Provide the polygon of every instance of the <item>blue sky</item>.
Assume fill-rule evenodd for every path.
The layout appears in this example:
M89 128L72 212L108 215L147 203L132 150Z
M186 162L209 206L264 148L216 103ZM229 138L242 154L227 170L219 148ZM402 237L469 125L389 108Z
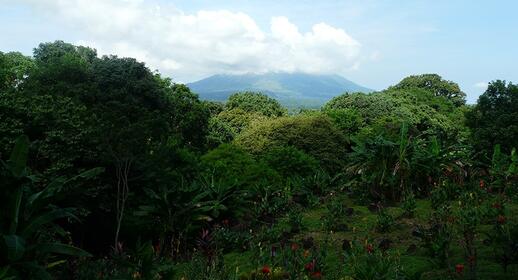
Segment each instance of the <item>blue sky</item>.
M299 71L317 73L336 73L365 86L379 90L396 83L405 76L422 73L437 73L450 80L457 82L468 95L468 102L475 102L487 82L496 79L518 82L518 18L515 13L518 9L518 1L441 1L279 1L215 1L193 0L189 1L95 0L54 0L12 1L0 0L0 51L20 51L28 55L41 42L61 39L76 44L84 44L97 48L100 54L113 54L135 57L179 82L189 82L212 74L277 71Z

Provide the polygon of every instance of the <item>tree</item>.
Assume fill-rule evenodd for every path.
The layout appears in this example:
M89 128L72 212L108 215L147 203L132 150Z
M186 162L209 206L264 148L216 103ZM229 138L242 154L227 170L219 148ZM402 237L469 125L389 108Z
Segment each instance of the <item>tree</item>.
M149 163L155 154L163 151L162 147L168 143L179 151L183 149L205 151L209 110L186 86L172 83L170 79L165 79L152 72L143 64L133 59L110 56L99 58L94 49L57 42L41 44L34 51L33 67L27 67L27 74L22 74L23 80L5 91L0 91L0 153L5 154L18 134L26 134L34 141L31 148L36 156L28 164L35 173L42 173L42 180L46 182L58 175L72 175L79 170L87 170L96 166L103 166L107 171L97 178L96 184L89 183L84 186L84 193L76 202L78 207L96 213L86 220L96 220L95 215L105 216L110 209L115 209L117 220L121 219L129 199L129 183L139 187L131 191L142 192L143 187L153 185L157 180L148 176L142 176L143 171L159 174ZM2 68L1 73L11 73L11 69L21 69L25 60L17 59L11 68ZM88 238L93 230L86 226L76 231ZM120 230L120 221L114 225L105 225L104 231ZM106 191L110 186L120 190L119 194ZM98 234L95 243L100 243ZM118 200L119 211L115 208Z
M441 96L453 102L457 106L461 106L465 104L465 100L466 94L460 90L459 85L453 82L445 80L440 76L436 74L424 74L420 75L416 75L410 76L405 78L396 85L388 89L400 89L419 88L427 90L431 92L436 96Z
M0 52L0 93L9 90L13 90L18 88L21 84L27 77L30 71L34 66L34 61L29 57L27 57L18 52L4 53Z
M466 125L470 128L472 136L472 140L476 150L481 152L487 162L490 159L491 154L495 145L500 144L502 152L506 154L510 154L513 148L518 147L517 143L518 135L518 86L514 84L499 80L490 82L485 93L480 96L477 103L470 111L466 113Z
M246 112L252 113L252 112L261 114L268 117L277 117L281 116L286 115L286 110L281 106L277 100L271 98L266 95L261 93L251 92L241 92L233 94L229 97L227 102L225 106L227 110L237 109L237 108L241 109Z

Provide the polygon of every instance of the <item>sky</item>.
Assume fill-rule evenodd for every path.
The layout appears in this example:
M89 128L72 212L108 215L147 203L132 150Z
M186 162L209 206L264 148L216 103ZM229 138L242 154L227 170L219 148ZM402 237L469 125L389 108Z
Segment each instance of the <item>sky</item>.
M112 54L125 57L134 57L177 82L191 82L215 74L230 74L276 72L302 72L320 74L338 74L361 85L377 90L382 90L411 74L436 73L459 84L467 96L468 103L474 103L490 81L500 79L518 83L518 1L510 0L483 1L479 0L379 0L305 1L281 0L241 1L199 0L176 1L158 0L0 0L0 52L19 51L29 56L39 43L60 40L97 49L99 55Z

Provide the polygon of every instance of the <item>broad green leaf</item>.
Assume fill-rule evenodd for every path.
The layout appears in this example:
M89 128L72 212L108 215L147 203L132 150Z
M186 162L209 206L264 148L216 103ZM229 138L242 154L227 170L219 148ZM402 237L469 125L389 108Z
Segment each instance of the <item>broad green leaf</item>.
M31 248L33 250L43 253L52 253L72 256L83 257L91 257L91 254L82 249L81 249L77 247L65 244L59 243L41 243Z
M23 188L22 186L18 186L16 190L14 205L13 204L14 208L12 210L11 222L9 232L11 234L15 234L17 230L19 221L19 217L21 205L23 194Z
M46 224L53 222L54 220L67 217L75 220L79 220L72 212L73 208L68 208L66 209L56 209L42 214L38 216L31 220L27 226L22 230L21 234L24 238L28 238L37 230Z
M21 237L17 235L4 235L3 237L5 244L7 248L8 258L11 261L16 261L22 258L25 253L26 249L25 244L25 240Z
M0 279L5 280L14 280L16 279L15 276L8 276L9 271L10 267L9 266L5 266L0 268Z
M19 178L23 176L26 169L27 160L29 151L29 147L30 143L28 138L25 134L17 138L15 145L8 161L8 165L11 172L15 177Z
M83 172L75 176L68 180L66 181L68 182L73 181L79 178L84 179L90 179L102 173L105 169L102 167L96 167L98 168L93 168Z

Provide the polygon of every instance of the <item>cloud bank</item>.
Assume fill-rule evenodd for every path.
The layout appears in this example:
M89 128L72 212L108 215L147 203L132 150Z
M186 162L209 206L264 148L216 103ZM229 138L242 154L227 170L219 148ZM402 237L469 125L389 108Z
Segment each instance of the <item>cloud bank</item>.
M269 30L263 30L248 14L223 10L198 11L192 14L188 14L171 5L146 2L138 0L32 0L27 2L40 12L44 12L51 18L56 19L69 26L83 39L77 43L96 48L100 54L115 54L121 56L134 57L147 63L150 68L159 70L177 81L186 82L217 73L279 72L340 73L358 68L360 61L361 44L342 29L331 26L325 23L316 23L310 30L303 32L286 17L272 17L270 23Z

